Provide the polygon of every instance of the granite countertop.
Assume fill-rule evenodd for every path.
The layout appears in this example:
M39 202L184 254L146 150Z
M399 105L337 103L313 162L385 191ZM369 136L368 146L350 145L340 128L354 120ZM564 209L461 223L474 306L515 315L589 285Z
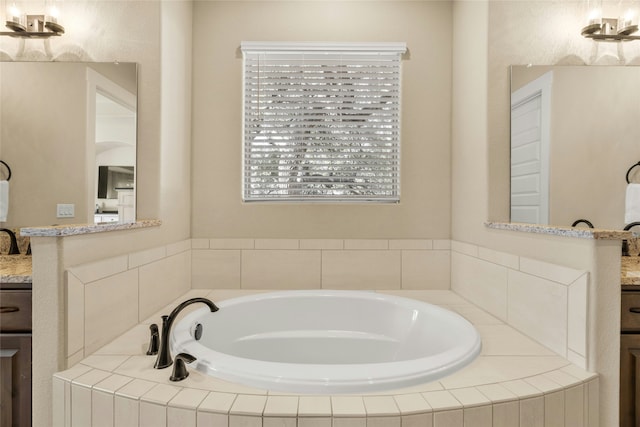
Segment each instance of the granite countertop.
M625 256L622 257L621 280L621 285L640 285L640 256Z
M0 255L0 283L23 284L32 282L32 257L29 255Z

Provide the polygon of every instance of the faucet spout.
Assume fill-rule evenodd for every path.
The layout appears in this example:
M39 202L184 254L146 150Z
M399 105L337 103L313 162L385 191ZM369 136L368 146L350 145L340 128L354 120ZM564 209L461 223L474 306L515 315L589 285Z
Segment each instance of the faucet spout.
M11 230L6 228L0 228L0 232L4 232L8 234L10 238L10 248L8 253L9 255L13 255L20 254L19 250L15 233Z
M203 303L207 305L212 313L220 309L211 301L205 298L201 298L199 297L186 300L178 305L169 315L162 315L162 329L160 342L160 346L154 368L161 369L171 366L173 362L170 350L169 339L172 325L179 313L186 307L195 303Z

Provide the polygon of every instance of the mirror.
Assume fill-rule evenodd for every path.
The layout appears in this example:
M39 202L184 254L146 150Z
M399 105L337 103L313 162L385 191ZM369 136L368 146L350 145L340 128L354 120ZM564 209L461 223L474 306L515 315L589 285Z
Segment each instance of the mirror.
M10 184L9 212L5 226L15 228L31 226L72 223L135 222L135 199L137 127L137 65L133 63L11 62L0 62L0 158L11 166L13 174ZM73 205L72 215L66 209L61 217L58 204ZM97 194L101 184L107 191ZM105 178L100 180L101 170Z
M577 219L587 219L598 229L622 229L624 224L626 172L640 160L640 67L626 66L511 66L511 221L570 227ZM629 176L631 182L640 182L640 168L634 168Z

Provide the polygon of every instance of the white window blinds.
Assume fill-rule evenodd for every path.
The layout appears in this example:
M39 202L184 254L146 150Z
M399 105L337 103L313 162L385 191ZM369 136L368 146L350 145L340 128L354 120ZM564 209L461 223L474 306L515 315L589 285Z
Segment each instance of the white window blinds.
M254 43L242 42L244 66L244 162L243 193L245 201L400 201L400 74L401 55L406 49L405 43L380 43L366 44Z

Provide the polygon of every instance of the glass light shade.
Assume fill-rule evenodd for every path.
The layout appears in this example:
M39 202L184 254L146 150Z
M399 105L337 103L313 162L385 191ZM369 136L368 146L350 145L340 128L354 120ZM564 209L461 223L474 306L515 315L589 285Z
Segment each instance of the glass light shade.
M619 16L617 26L617 33L621 35L629 35L633 33L638 30L638 19L639 15L638 10L638 6L635 2L622 0L620 3L619 8Z
M7 27L14 31L26 31L26 16L20 9L15 2L11 2L7 3L6 14L6 27Z
M602 23L603 12L602 5L602 0L585 0L585 25L582 29L582 34L592 34L601 30Z

